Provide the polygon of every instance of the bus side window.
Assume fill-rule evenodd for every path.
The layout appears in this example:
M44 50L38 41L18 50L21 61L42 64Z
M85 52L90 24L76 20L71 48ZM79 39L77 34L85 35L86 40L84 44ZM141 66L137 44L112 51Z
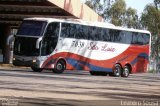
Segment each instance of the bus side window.
M123 31L125 32L125 41L126 39L125 43L127 44L131 44L132 38L132 32L127 31Z
M61 34L62 37L67 37L68 36L67 33L67 29L68 31L67 27L68 27L66 23L62 23Z
M88 27L88 39L91 40L95 40L96 38L95 39L96 35L96 28L91 26L92 27Z
M120 34L122 32L119 30L115 30L114 33L114 37L113 42L121 43L122 38Z
M75 26L74 29L74 37L77 39L87 39L87 34L89 34L85 31L87 31L87 26L77 24L73 25Z
M132 42L130 43L138 45L143 45L143 42L142 33L134 32L132 32Z
M143 43L144 45L149 44L150 38L149 34L142 34Z
M59 23L50 23L47 28L45 35L47 37L53 37L58 36L59 30Z
M81 33L80 29L81 31L81 26L77 24L75 29L76 31L75 39L76 38L77 39L81 39Z
M138 44L137 40L138 42L137 38L138 39L137 37L137 33L133 32L132 33L132 39L131 44Z
M115 31L112 29L109 30L110 42L114 42L115 35Z
M97 29L98 33L98 40L100 41L104 41L103 37L104 33L104 32L103 28L99 28Z
M83 38L83 39L87 39L88 37L88 27L86 26L82 26Z
M149 44L150 40L151 39L149 34L144 34L145 40L146 41L145 44Z
M110 42L111 41L110 36L111 36L109 32L110 29L103 29L103 33L104 33L103 37L104 41L109 41Z
M76 28L74 24L64 23L62 23L61 36L64 37L74 38L75 34L75 28Z
M76 29L75 31L76 27L76 25L74 24L70 24L69 28L70 26L69 31L69 37L71 38L75 38Z
M94 40L102 41L103 40L102 37L103 29L98 27L96 29L96 33L95 37L96 39Z
M88 40L92 40L92 31L91 27L88 27Z

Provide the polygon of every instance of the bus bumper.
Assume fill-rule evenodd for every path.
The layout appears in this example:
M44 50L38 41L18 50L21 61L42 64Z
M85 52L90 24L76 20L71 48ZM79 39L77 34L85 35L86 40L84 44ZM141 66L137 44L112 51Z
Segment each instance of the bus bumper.
M39 60L31 60L27 61L15 59L14 61L13 59L13 65L17 66L21 66L32 67L39 68L41 66L39 66L40 64Z

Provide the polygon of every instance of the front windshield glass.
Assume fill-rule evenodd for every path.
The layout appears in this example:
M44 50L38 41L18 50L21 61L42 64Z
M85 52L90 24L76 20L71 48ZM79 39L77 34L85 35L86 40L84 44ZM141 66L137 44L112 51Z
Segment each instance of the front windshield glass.
M15 55L28 56L39 56L40 52L40 50L36 48L36 42L38 38L28 37L17 37L15 38L14 47L14 53Z
M18 31L17 35L33 36L42 36L44 30L47 23L48 22L43 21L39 21L29 20L24 20L21 25Z

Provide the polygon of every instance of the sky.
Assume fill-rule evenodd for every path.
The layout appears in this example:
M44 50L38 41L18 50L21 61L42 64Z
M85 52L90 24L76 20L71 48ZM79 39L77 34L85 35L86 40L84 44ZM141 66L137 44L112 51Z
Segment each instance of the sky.
M153 0L125 0L127 6L128 7L126 8L131 7L137 10L138 15L142 15L140 14L142 13L144 9L147 4L153 3Z
M140 16L144 9L147 4L152 3L153 3L153 0L125 0L127 6L128 7L126 8L131 7L137 10L138 15ZM81 0L83 2L86 0Z

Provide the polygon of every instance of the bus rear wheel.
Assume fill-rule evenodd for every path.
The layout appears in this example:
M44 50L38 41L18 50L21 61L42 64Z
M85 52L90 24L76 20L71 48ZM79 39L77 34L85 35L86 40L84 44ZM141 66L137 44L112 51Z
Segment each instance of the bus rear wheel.
M126 65L126 67L125 65L121 74L122 77L128 77L130 72L130 68Z
M40 68L31 67L31 69L35 72L42 72L42 70L44 69Z
M112 71L111 76L120 77L121 76L121 72L122 68L121 67L119 64L116 64L113 69L113 73Z
M58 74L63 73L66 67L66 65L64 61L60 60L56 63L55 69L54 67L53 72Z

